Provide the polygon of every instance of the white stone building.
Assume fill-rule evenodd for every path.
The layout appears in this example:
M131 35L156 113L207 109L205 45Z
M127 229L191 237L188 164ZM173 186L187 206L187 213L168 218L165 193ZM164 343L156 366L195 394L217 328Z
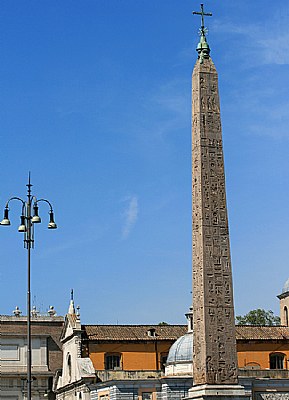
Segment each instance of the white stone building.
M26 398L27 394L27 317L21 315L17 309L14 316L0 315L0 400L21 400ZM33 400L47 399L51 400L55 398L55 394L52 391L53 378L56 372L62 365L62 353L59 339L63 326L64 318L53 315L41 316L36 313L31 318L32 367L32 396Z

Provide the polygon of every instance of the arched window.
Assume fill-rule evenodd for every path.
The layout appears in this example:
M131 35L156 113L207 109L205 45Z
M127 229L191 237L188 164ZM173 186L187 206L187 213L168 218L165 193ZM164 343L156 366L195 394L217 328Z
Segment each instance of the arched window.
M245 364L245 368L248 369L260 369L261 367L259 363L255 362L251 361L253 362L249 362Z
M270 369L282 369L286 368L284 366L285 354L281 353L271 353L270 356Z
M288 310L286 306L284 308L284 321L286 326L288 326Z
M67 364L68 378L69 383L71 380L71 374L72 370L71 365L71 356L68 352L67 357Z

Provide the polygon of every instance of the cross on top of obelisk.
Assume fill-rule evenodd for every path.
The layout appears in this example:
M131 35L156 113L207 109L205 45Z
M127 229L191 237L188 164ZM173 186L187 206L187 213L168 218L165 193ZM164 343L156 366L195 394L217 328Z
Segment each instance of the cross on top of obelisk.
M199 5L201 6L201 12L199 12L193 11L193 15L201 15L201 19L202 23L200 31L201 35L204 35L204 37L206 32L205 28L204 21L204 16L212 16L212 13L205 13L204 10L204 6L203 4Z

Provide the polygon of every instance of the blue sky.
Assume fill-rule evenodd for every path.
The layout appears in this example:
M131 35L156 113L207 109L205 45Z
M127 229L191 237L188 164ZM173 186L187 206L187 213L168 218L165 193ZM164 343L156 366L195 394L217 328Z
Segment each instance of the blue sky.
M53 204L59 230L47 231L45 218L49 209L40 207L43 224L36 227L36 243L32 255L32 302L44 313L52 304L61 316L66 313L72 287L84 323L185 323L184 315L191 303L191 74L195 62L200 18L192 15L192 10L199 10L201 4L194 0L61 0L16 0L0 3L0 133L1 141L0 206L4 208L7 198L16 195L25 198L28 173L31 170L34 195L49 199ZM208 0L204 7L214 15L206 19L211 55L218 70L220 91L236 315L259 307L279 312L277 296L288 276L289 234L289 94L289 3L284 1ZM22 235L17 230L20 211L19 204L13 202L10 213L13 226L0 229L1 251L0 285L1 297L1 314L10 314L17 304L24 312L26 307L26 252L23 248Z

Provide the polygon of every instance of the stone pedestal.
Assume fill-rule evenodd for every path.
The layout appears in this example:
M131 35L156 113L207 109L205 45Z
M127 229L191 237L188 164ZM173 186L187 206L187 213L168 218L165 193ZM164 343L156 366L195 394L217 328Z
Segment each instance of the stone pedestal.
M223 400L249 400L250 396L246 394L243 386L239 385L200 385L194 386L189 390L189 395L187 400L197 399L195 400L216 400L214 399Z

